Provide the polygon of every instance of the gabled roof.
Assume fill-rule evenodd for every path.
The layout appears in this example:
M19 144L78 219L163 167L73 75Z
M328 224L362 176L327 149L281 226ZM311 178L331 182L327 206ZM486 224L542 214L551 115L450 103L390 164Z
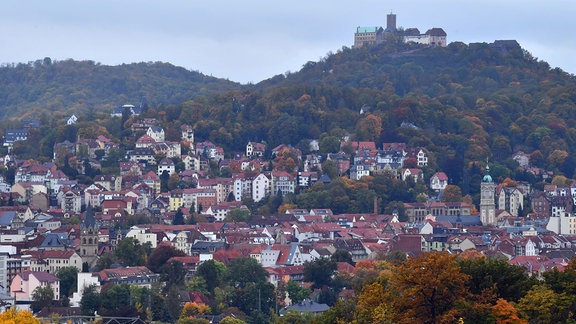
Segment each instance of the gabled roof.
M152 126L150 126L149 129L150 130L155 133L160 133L164 131L162 127L154 125Z
M39 272L33 271L35 272L29 271L25 271L20 274L21 278L26 281L28 281L31 274L33 276L41 282L47 282L49 283L56 282L60 281L59 278L47 272L43 272L37 271Z
M441 36L446 37L447 35L445 31L441 28L431 28L425 33L426 35L435 36Z
M437 177L439 179L437 180L444 181L448 181L448 179L447 175L443 172L436 172L433 176L433 177Z
M149 144L156 143L156 141L150 136L146 134L144 134L139 138L137 139L136 144Z

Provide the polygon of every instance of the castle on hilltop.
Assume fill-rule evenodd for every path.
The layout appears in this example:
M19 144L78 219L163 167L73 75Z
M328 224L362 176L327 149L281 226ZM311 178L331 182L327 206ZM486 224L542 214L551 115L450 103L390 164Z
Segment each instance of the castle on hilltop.
M386 30L382 27L357 27L354 37L354 43L353 47L358 48L363 46L376 45L384 42L394 36L402 37L403 41L433 46L445 47L448 44L446 40L447 36L446 32L441 28L433 28L429 29L423 34L416 28L408 28L404 30L398 30L396 27L396 15L391 13L387 15L387 21Z

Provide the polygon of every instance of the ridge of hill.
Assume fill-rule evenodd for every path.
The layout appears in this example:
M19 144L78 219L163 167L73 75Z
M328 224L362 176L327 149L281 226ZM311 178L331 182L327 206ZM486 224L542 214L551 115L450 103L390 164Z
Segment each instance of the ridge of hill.
M145 101L152 105L179 103L190 98L238 89L239 84L175 66L168 63L156 62L125 64L114 66L101 65L92 61L77 61L71 60L53 61L49 58L32 62L3 65L0 70L0 118L22 117L28 115L32 118L39 113L85 114L91 112L110 112L112 108L128 103L138 103Z

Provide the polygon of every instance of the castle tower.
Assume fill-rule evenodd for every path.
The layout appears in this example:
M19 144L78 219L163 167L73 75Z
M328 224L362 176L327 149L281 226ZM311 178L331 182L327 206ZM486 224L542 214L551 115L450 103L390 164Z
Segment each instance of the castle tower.
M492 178L489 174L489 167L487 164L486 169L486 173L482 180L481 185L480 215L482 224L485 225L496 225L495 215L496 209L495 198L495 194L496 184L494 183Z
M85 216L83 221L80 226L80 255L83 262L87 262L90 266L97 258L98 246L99 237L98 236L98 226L95 219L91 204L89 204L87 208Z
M386 31L389 32L395 32L396 30L396 15L391 13L387 15L387 24Z

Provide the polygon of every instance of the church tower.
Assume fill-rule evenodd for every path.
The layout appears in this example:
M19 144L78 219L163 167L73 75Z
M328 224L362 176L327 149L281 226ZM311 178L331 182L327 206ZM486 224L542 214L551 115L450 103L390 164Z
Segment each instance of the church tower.
M493 180L489 173L489 167L487 164L486 169L486 173L482 180L481 185L480 215L482 224L486 226L487 225L496 225L495 214L496 210L495 199L495 193L496 185Z
M98 237L98 226L90 203L87 208L85 216L83 221L80 226L80 255L83 262L87 262L90 266L97 259L98 245L99 238Z

